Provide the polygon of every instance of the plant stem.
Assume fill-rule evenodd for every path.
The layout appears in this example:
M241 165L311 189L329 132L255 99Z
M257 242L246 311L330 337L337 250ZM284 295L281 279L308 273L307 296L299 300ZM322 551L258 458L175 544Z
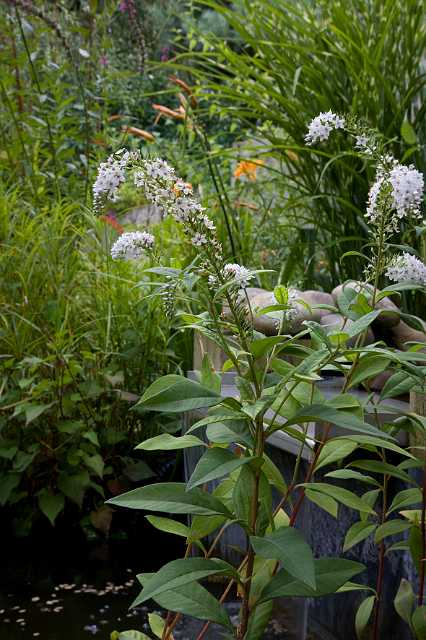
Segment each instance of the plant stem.
M242 640L246 634L249 622L250 614L250 600L251 582L253 573L255 556L254 550L249 541L249 549L247 559L247 565L243 599L241 610L241 621L237 633L237 638ZM255 483L251 507L251 519L249 529L251 534L255 536L259 504L259 489L260 475L261 471L258 466L255 473ZM262 457L264 447L263 414L256 419L256 448L255 453L256 457Z
M418 607L423 605L425 578L426 548L426 448L424 454L423 478L422 493L422 504L421 523L420 523L422 546L419 573L419 582Z
M379 628L381 604L383 591L384 569L384 564L386 547L383 539L380 544L379 555L378 572L376 588L376 599L373 630L373 640L379 640ZM382 505L381 524L385 523L387 506L387 491L388 477L384 475Z

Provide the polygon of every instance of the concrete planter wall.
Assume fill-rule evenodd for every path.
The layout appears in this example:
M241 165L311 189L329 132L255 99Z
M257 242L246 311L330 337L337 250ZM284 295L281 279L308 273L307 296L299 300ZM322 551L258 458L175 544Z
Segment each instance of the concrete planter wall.
M349 593L329 596L317 599L283 600L277 602L277 607L284 610L289 607L293 610L294 637L298 640L306 640L309 628L324 640L356 640L354 628L354 617L359 604L366 596L368 592L357 591ZM341 555L343 542L346 531L358 519L357 514L341 506L337 520L306 499L297 524L312 547L316 557ZM412 636L407 626L397 615L393 606L393 601L402 576L413 582L416 573L408 553L392 553L386 558L385 591L382 610L381 637L385 640L411 640ZM278 432L267 442L267 452L289 482L291 478L297 446L285 433ZM369 540L357 545L346 554L347 558L363 562L367 568L359 581L374 586L376 582L378 551L373 541ZM245 535L241 528L231 526L226 531L218 548L220 554L234 563L240 560L241 556L235 549L246 549ZM380 421L385 422L393 412L408 411L408 404L397 401L386 401L379 414ZM202 450L195 448L185 451L185 469L188 478L202 454ZM341 384L341 379L333 378L320 384L321 390L327 398L338 394ZM223 375L222 394L237 397L238 391L233 383L233 373ZM198 411L185 417L184 431L204 414ZM390 484L390 501L397 492L406 487L400 481ZM300 479L304 478L309 462L309 452L305 452L300 471ZM357 492L366 491L365 487L355 483L346 483L347 487ZM309 425L308 434L314 435L321 426L313 423ZM367 395L362 390L351 390L362 399ZM316 478L320 482L324 476L322 470ZM190 377L196 376L195 372L190 372ZM334 436L340 431L335 428ZM400 445L407 444L401 440ZM201 431L197 434L202 438ZM329 482L328 477L323 480Z

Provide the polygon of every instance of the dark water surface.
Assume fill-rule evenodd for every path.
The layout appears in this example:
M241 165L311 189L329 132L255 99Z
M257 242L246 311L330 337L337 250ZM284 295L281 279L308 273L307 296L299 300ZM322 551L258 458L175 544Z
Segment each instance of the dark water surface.
M78 526L53 529L43 528L30 538L18 539L4 533L2 526L8 521L1 517L0 525L0 640L90 640L110 640L111 631L133 629L149 633L148 612L154 610L155 602L129 612L129 607L141 589L136 577L138 573L157 571L164 563L183 555L183 540L155 530L143 518L133 521L127 529L132 534L127 539L87 542ZM264 635L263 640L297 640L294 605L277 612ZM186 618L178 624L174 633L175 640L194 640L204 624L200 621ZM220 640L222 629L213 624L205 640ZM230 602L228 608L231 617L237 625L239 604ZM218 594L222 592L224 585L212 584L211 589Z
M111 631L135 628L142 631L147 619L147 608L129 612L129 606L141 589L135 574L156 570L165 562L182 555L182 545L168 536L138 523L138 534L131 539L121 540L86 542L78 528L65 532L60 529L53 531L45 530L30 538L17 540L10 537L0 540L2 551L0 558L0 640L27 640L35 638L42 640L84 640L94 637L100 640L109 640Z

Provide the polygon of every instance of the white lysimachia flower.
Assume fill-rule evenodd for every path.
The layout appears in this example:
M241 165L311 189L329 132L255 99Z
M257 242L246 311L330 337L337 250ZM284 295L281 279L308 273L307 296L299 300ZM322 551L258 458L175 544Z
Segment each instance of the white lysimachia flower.
M426 265L420 260L414 256L406 252L393 260L386 270L387 277L392 280L400 283L406 281L411 281L426 286Z
M412 166L405 166L400 164L391 156L387 156L382 158L376 174L376 179L369 192L366 216L370 221L375 222L380 216L383 213L380 206L380 196L385 193L389 192L390 200L390 206L394 213L394 218L391 222L396 231L398 220L410 215L421 216L420 207L423 195L424 183L423 175ZM389 208L389 202L385 205Z
M137 152L130 152L123 149L108 157L107 161L100 164L97 177L93 187L94 203L96 208L102 198L108 199L114 201L117 199L119 187L126 181L126 170L129 162L137 158Z
M111 249L111 255L114 260L135 260L140 258L146 250L149 250L153 248L155 239L153 235L149 233L136 231L123 233L114 244Z
M223 271L223 275L225 279L234 281L239 287L243 289L247 287L249 282L254 276L246 267L233 263L229 263L224 266Z
M420 206L422 199L424 187L424 179L422 174L415 169L413 165L407 166L397 164L390 172L389 180L392 186L392 194L394 207L397 213L398 217L402 218L410 214L420 216Z
M345 127L345 122L344 118L330 111L326 112L322 112L311 121L308 128L308 132L305 137L305 141L310 145L320 141L324 141L328 139L330 134L333 130L342 129Z

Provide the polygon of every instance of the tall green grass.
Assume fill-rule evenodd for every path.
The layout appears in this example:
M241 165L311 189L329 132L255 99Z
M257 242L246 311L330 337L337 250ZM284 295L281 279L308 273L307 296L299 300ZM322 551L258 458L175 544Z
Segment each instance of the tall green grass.
M239 0L232 4L210 0L198 0L195 4L196 10L209 9L216 12L228 23L230 35L225 39L203 33L193 37L189 51L184 51L174 62L175 68L188 74L197 83L206 111L212 104L225 116L232 119L243 140L251 139L252 153L272 155L279 159L282 182L288 185L291 197L283 206L293 225L303 230L313 224L316 231L316 254L323 263L321 267L315 265L324 286L331 286L344 278L361 276L362 266L354 257L341 263L340 257L346 250L359 248L367 239L367 229L363 219L370 175L366 167L359 173L359 167L350 150L336 138L332 147L311 149L305 146L304 137L309 121L321 111L353 112L384 133L390 149L407 162L413 161L419 169L426 169L426 151L422 142L426 132L425 75L426 19L424 4L411 0L301 0L297 2L282 0ZM294 252L289 250L284 271L290 277L297 266ZM405 240L419 246L416 236ZM263 140L256 150L256 138Z

